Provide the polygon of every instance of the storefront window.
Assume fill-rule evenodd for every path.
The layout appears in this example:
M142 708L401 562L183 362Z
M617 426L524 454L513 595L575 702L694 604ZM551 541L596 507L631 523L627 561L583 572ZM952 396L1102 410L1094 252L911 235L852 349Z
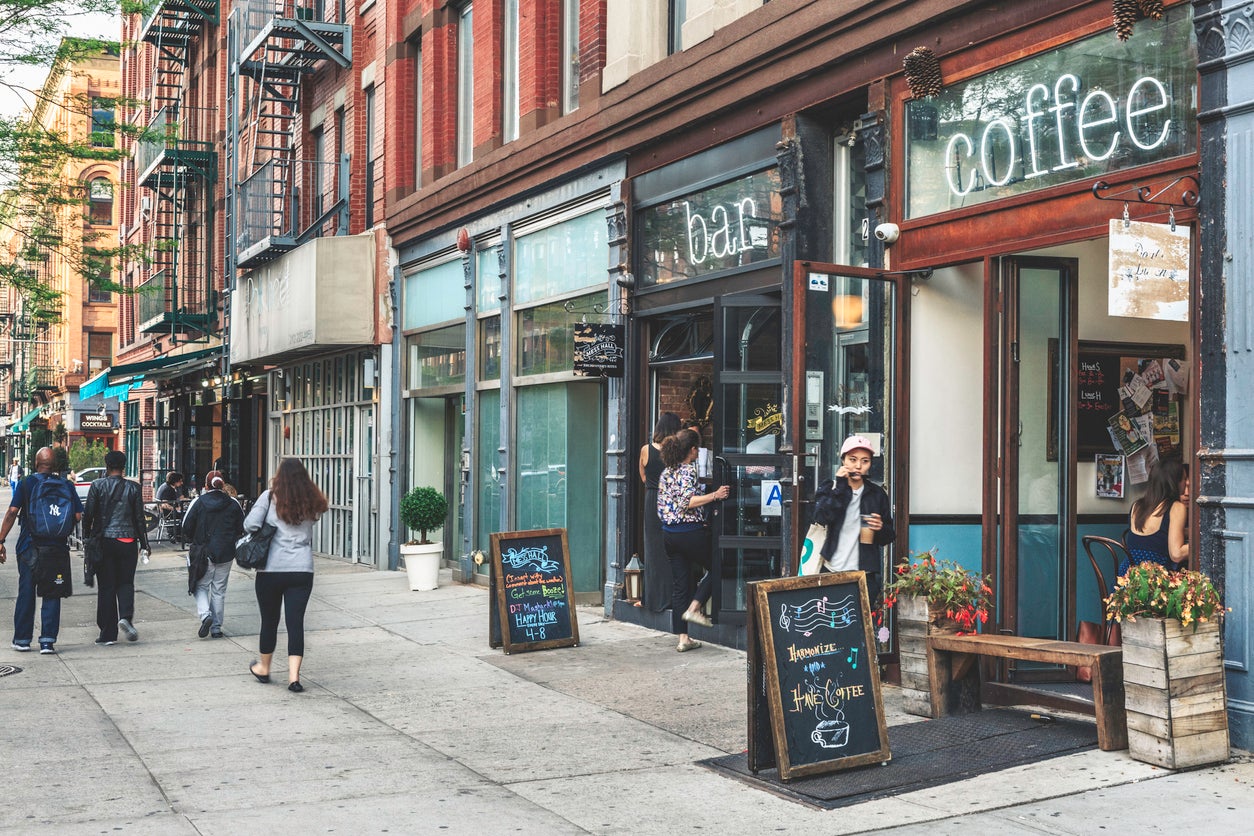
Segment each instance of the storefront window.
M701 277L726 270L760 263L780 257L778 226L783 214L778 169L773 168L739 178L703 191L690 194L647 208L641 213L643 219L642 240L644 244L639 276L642 286L657 285Z
M518 375L528 375L567 371L573 369L573 336L572 327L584 314L577 312L590 310L598 304L603 308L606 301L606 293L598 293L565 302L553 303L523 310L518 315Z
M465 283L463 266L460 259L454 259L406 276L404 282L403 328L407 330L463 318L465 314Z
M1196 150L1197 58L1189 3L1173 7L1162 22L1141 21L1135 39L1122 43L1105 32L947 87L936 98L910 101L906 106L907 178L907 217L916 218L1191 153Z
M408 350L407 389L420 389L461 384L465 383L466 329L464 322L448 327L413 335L407 338Z
M515 240L514 283L513 302L523 304L606 283L608 263L607 232L604 212L600 209L519 237Z
M501 316L484 317L478 321L479 334L477 355L479 364L478 379L482 381L491 380L499 380L501 373Z
M476 539L474 547L486 551L490 548L490 534L503 530L503 521L501 513L501 487L498 469L498 449L500 445L500 390L485 390L478 394L478 413L475 456L477 505L475 517ZM480 570L486 572L486 563Z
M499 310L500 306L501 285L498 249L497 244L489 244L476 251L476 312L483 313Z
M516 523L520 530L568 527L573 579L577 591L593 591L599 588L602 524L601 492L590 488L603 484L601 430L602 424L601 387L595 384L579 383L519 387L517 394L516 449Z

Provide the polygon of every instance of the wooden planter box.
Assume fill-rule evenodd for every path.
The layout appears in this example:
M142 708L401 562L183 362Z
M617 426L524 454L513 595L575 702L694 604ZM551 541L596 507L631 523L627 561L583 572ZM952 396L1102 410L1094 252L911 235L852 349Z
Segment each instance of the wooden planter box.
M936 654L929 652L926 636L941 632L952 632L952 628L938 628L936 613L930 609L927 598L922 596L902 596L896 602L899 660L904 709L907 713L931 718L940 717L943 712L942 695L934 692L939 678L931 675L930 667L937 664Z
M1130 754L1136 759L1175 770L1227 761L1229 754L1225 682L1219 625L1216 621L1185 628L1177 619L1140 618L1123 621L1123 664Z

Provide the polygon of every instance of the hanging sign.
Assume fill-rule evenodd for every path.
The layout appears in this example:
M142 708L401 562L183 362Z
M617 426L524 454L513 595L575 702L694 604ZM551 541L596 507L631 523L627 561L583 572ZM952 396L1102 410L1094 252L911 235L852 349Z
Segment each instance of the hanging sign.
M586 323L576 323L573 327L574 356L573 369L575 373L587 376L622 377L624 372L625 327L618 324Z
M103 415L92 413L86 413L79 416L79 431L94 430L112 430L114 418L112 414L107 414Z
M1109 276L1108 315L1113 316L1188 322L1191 239L1189 227L1128 221L1112 219L1109 231Z

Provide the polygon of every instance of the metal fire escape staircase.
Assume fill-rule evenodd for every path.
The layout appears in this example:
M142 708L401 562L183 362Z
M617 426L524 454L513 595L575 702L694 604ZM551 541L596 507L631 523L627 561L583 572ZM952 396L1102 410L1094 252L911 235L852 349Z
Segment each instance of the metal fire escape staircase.
M211 231L213 224L212 184L216 179L217 155L211 142L201 138L199 109L187 105L186 77L196 39L219 21L219 0L158 0L146 11L140 40L151 45L153 60L148 112L152 115L142 136L137 140L134 155L139 185L152 193L141 196L141 214L151 225L148 278L136 289L136 330L145 334L166 333L196 340L208 334L214 320L214 300L207 253L197 252L197 238L191 228L202 223Z
M228 86L229 128L227 169L234 181L228 195L228 275L234 278L235 271L261 265L322 234L347 234L348 186L347 154L336 162L297 158L301 87L304 78L328 61L344 69L351 65L351 25L335 20L340 4L316 3L311 0L242 0L234 5L230 20L228 48L233 58Z

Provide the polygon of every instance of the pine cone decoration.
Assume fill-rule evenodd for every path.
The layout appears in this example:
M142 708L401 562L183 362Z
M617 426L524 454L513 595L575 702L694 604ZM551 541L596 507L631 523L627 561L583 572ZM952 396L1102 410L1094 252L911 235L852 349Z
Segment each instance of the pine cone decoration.
M1138 0L1139 10L1144 17L1157 21L1162 19L1164 15L1164 9L1162 0Z
M938 58L929 47L919 46L910 52L903 61L906 80L913 98L931 97L939 94L942 87L942 77Z
M1134 24L1140 15L1139 0L1113 0L1113 16L1116 35L1120 41L1127 41L1131 36Z

